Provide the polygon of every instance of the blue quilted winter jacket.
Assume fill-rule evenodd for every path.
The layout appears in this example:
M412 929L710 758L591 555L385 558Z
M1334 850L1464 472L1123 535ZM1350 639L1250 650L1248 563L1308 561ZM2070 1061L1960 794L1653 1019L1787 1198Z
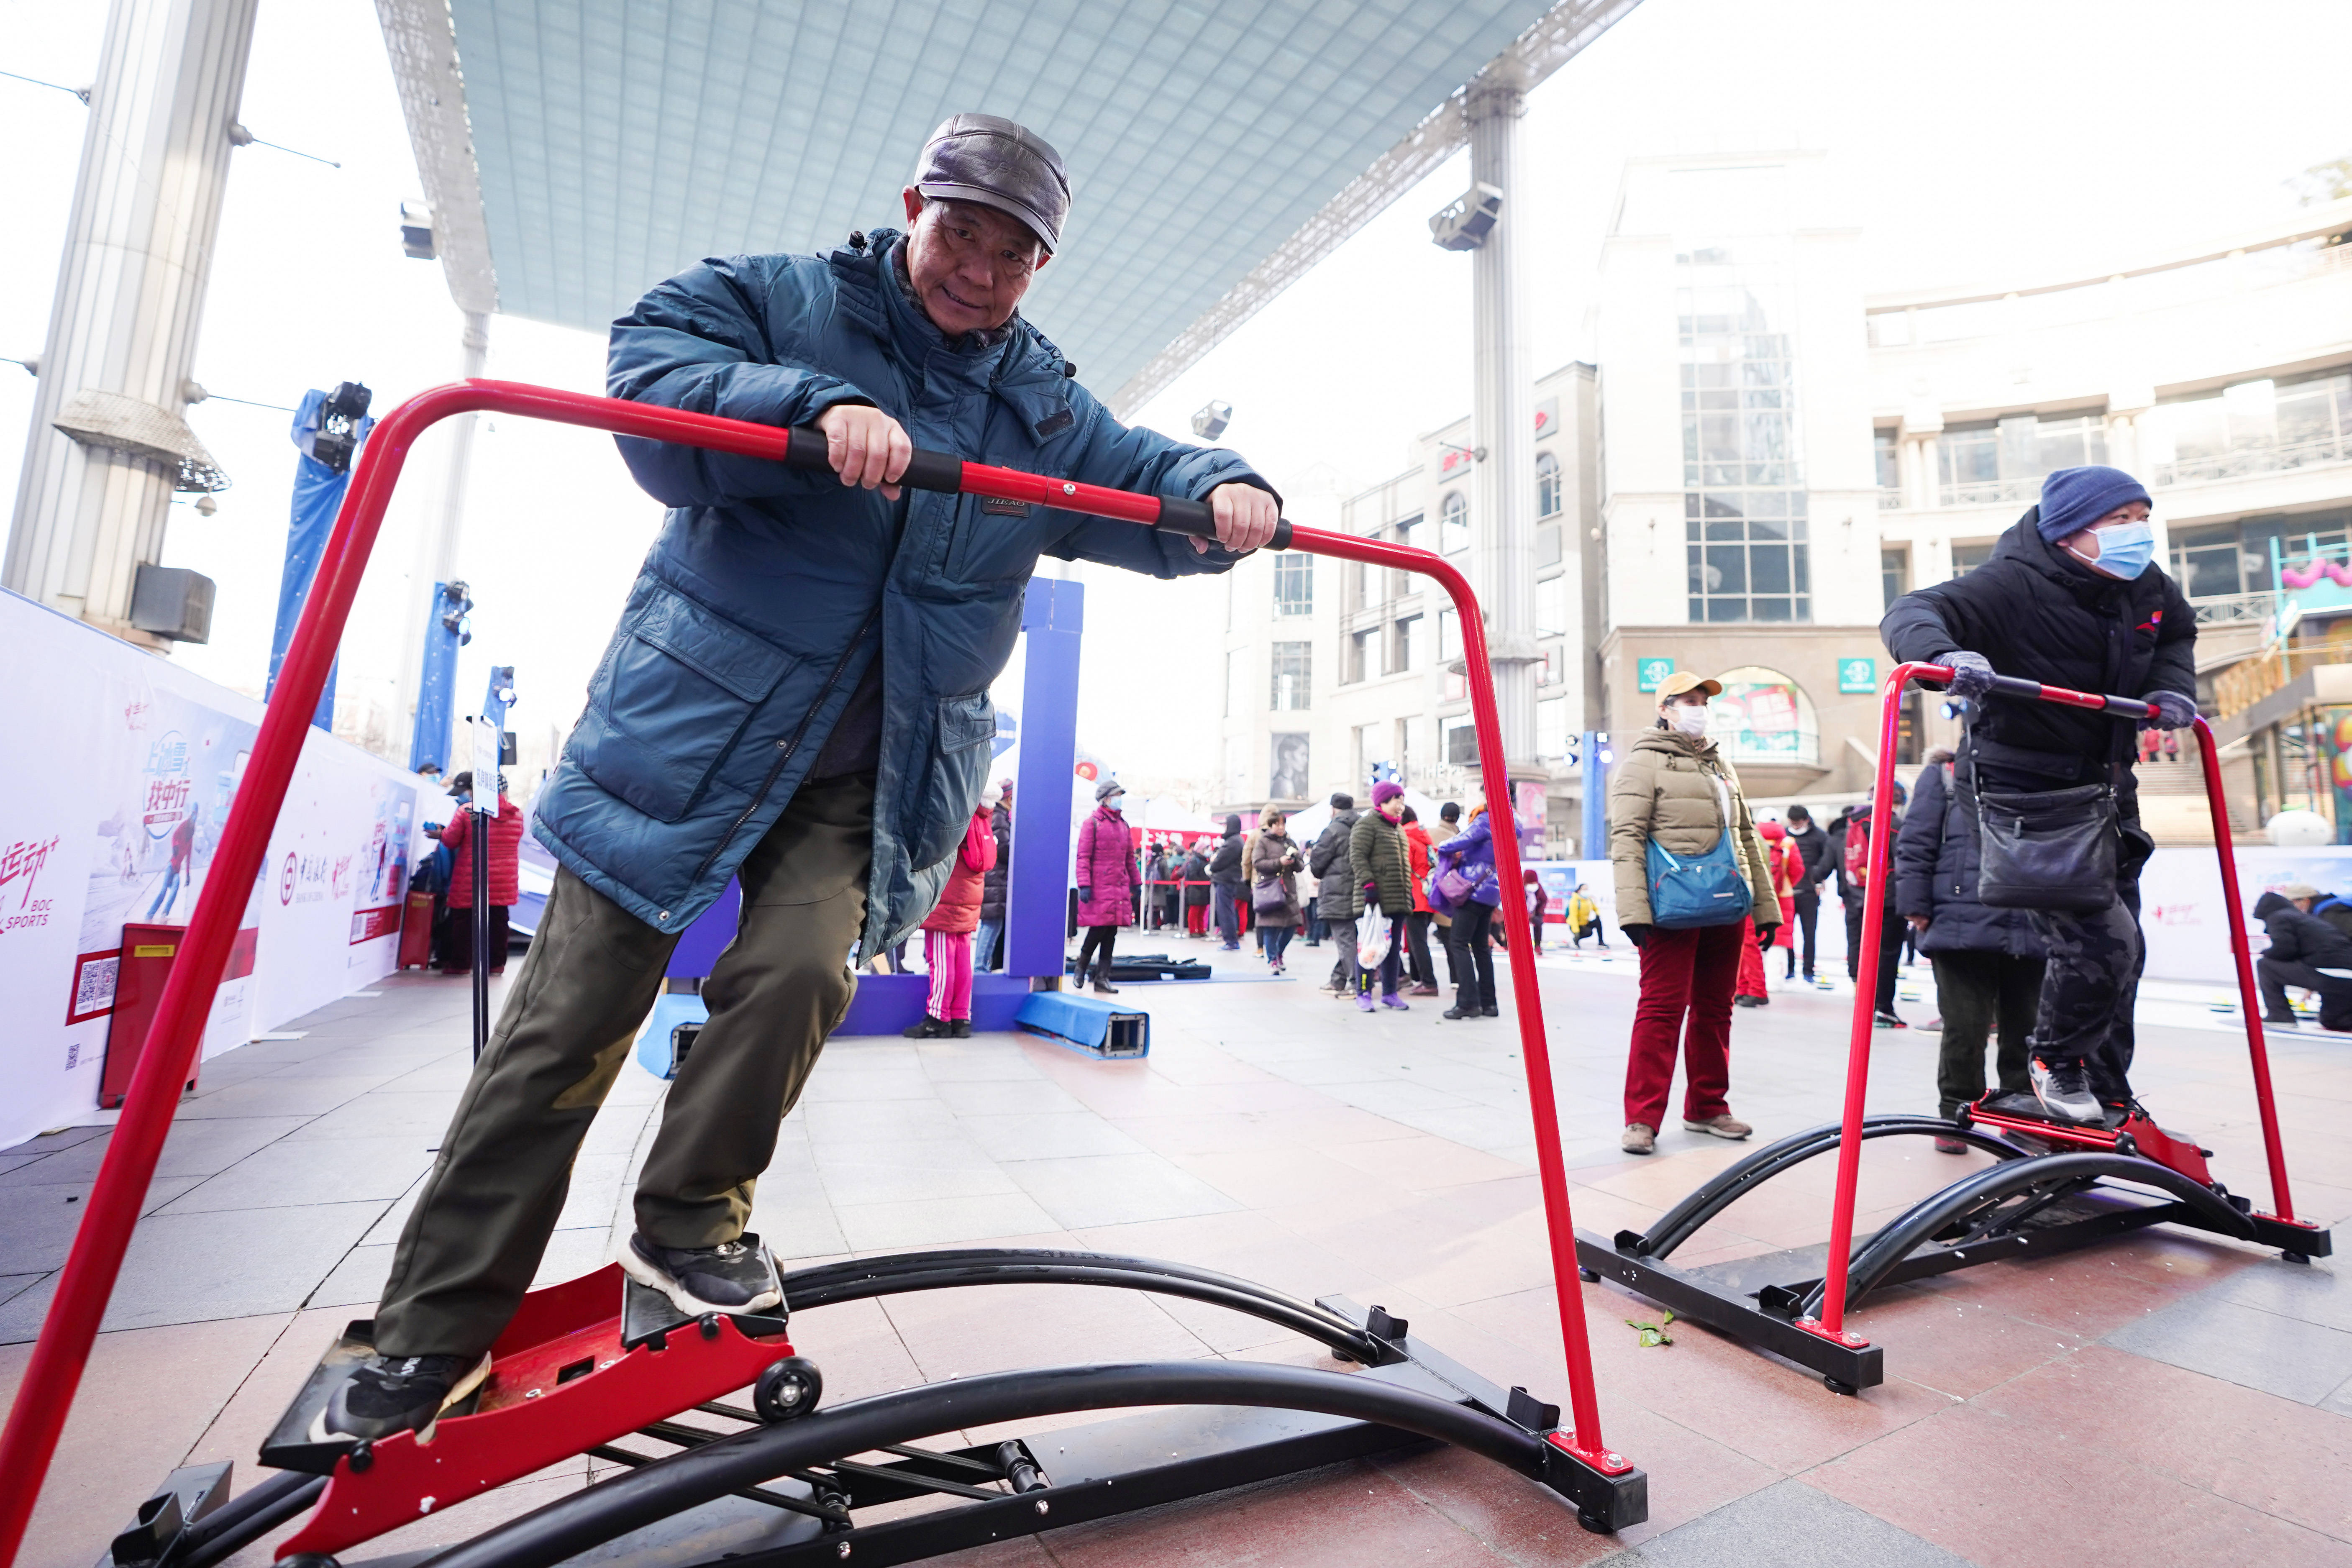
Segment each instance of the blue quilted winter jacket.
M1024 586L1041 554L1107 563L1161 577L1228 569L1234 556L1130 523L910 490L898 501L772 463L672 444L619 437L622 454L641 486L672 509L639 574L559 767L536 804L536 834L574 874L659 931L680 931L709 906L789 803L874 657L882 656L885 697L867 917L860 949L867 956L900 941L934 906L981 791L997 723L987 692L1015 643ZM944 338L903 290L889 258L903 237L884 230L862 251L713 258L658 286L613 328L607 380L612 395L775 426L807 424L835 404L872 403L903 423L917 447L1091 483L1198 500L1228 480L1267 486L1231 451L1192 447L1119 424L1072 378L1059 352L1018 317L992 345Z

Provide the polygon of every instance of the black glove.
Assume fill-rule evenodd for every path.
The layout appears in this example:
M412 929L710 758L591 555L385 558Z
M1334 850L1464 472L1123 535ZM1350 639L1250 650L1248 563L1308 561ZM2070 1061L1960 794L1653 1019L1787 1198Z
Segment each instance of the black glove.
M1637 950L1643 946L1647 936L1651 932L1652 927L1646 924L1626 924L1621 926L1621 932Z
M1093 894L1090 887L1081 887L1076 889L1078 897L1081 902L1093 902Z
M1992 689L1995 673L1989 662L1979 654L1963 650L1952 650L1937 656L1934 662L1950 668L1953 673L1948 687L1950 694L1958 699L1973 700L1981 697Z
M1771 946L1775 933L1779 928L1778 923L1772 924L1760 924L1756 927L1759 948L1768 948Z
M2146 700L2155 705L2157 712L2139 721L2139 730L2175 730L2192 727L2197 712L2193 700L2179 692L2167 689L2147 694Z

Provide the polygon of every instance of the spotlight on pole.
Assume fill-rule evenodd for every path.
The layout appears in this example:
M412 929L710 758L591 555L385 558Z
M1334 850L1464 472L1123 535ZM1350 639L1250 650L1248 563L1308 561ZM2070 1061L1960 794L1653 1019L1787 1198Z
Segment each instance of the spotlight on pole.
M1451 250L1465 251L1479 249L1498 220L1504 199L1502 190L1483 182L1474 184L1469 190L1428 220L1435 246Z
M1213 400L1205 405L1192 416L1191 426L1196 437L1205 440L1213 440L1220 437L1229 426L1233 414L1232 405L1224 401Z

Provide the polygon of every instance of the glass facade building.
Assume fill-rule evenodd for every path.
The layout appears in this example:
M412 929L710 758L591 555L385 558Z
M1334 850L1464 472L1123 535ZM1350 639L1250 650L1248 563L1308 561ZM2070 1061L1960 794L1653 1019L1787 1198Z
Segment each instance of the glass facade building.
M1797 379L1785 309L1769 282L1730 264L1730 252L1717 247L1676 256L1683 473L1689 612L1692 622L1805 622L1812 618L1805 489L1796 415Z

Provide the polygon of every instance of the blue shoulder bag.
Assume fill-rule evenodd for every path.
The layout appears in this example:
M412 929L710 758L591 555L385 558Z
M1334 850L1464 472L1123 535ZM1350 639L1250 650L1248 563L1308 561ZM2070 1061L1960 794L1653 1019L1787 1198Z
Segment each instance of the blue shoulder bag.
M1730 826L1727 796L1717 784L1724 809L1724 826L1715 847L1697 857L1678 857L1664 849L1653 836L1646 843L1646 869L1653 925L1668 930L1699 928L1735 923L1747 918L1752 906L1752 893L1735 850L1735 834Z

